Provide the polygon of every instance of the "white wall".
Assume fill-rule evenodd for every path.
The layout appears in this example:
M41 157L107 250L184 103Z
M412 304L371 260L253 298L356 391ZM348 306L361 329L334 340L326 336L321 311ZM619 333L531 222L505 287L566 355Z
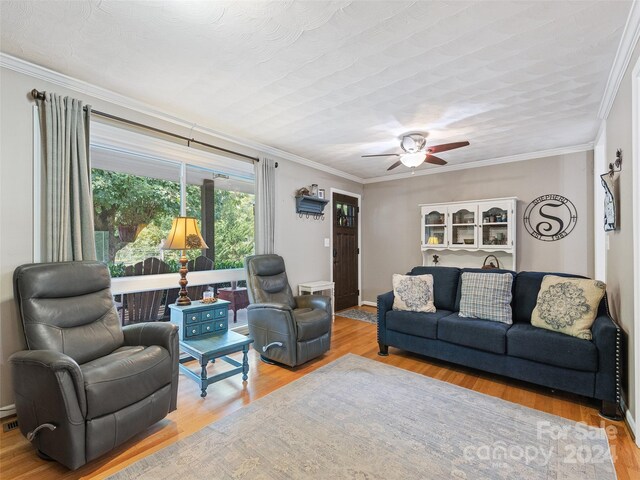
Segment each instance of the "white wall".
M593 170L592 151L571 154L439 174L419 176L387 182L366 184L364 191L366 207L363 218L363 239L364 269L363 300L375 302L377 294L391 290L391 277L393 273L403 273L422 263L420 244L420 217L419 204L518 196L517 231L517 270L565 272L593 276ZM536 240L526 232L522 220L525 206L538 196L550 193L563 195L573 202L578 212L578 224L568 236L558 241L546 242Z
M189 130L114 104L54 85L34 77L2 67L0 74L0 196L0 407L14 403L8 359L11 354L24 348L23 335L13 296L12 276L16 266L33 261L32 224L33 197L32 178L32 145L33 139L32 108L34 103L27 94L31 89L46 90L81 99L99 110L187 136ZM280 165L277 171L276 248L285 258L292 288L302 281L318 279L329 279L329 249L323 246L323 239L329 236L329 220L319 221L300 219L295 215L294 193L297 188L315 183L328 192L331 187L340 188L360 193L362 189L361 185L321 171L286 160L274 157ZM254 156L259 153L254 150L197 134L197 139Z
M634 253L633 246L633 223L640 221L640 212L633 212L633 182L634 168L640 168L632 163L632 89L631 76L633 67L640 57L640 44L635 46L628 68L621 83L609 115L606 120L606 165L598 165L597 169L603 173L607 171L607 165L615 160L616 150L620 148L623 152L622 172L615 177L619 195L619 228L607 234L609 243L606 260L607 276L607 288L611 313L620 324L625 333L625 343L627 347L627 365L623 369L625 380L623 384L623 396L637 427L638 425L638 414L635 410L635 400L637 393L635 382L635 353L633 343L634 329L640 327L634 324L634 295L638 295L639 286L634 285L633 264ZM639 251L634 255L640 255Z

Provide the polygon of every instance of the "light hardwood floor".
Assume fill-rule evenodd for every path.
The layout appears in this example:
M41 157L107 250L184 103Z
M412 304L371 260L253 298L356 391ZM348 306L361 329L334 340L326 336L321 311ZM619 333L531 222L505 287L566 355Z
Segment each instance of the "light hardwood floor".
M5 479L46 479L104 478L139 459L195 432L214 421L348 353L353 353L522 405L594 426L608 427L611 448L619 480L640 479L640 451L635 445L628 429L624 423L607 421L598 416L596 404L584 398L561 393L442 362L431 360L391 348L389 357L377 356L376 327L370 324L337 316L335 320L331 350L321 358L294 369L268 365L260 362L256 352L251 350L249 380L244 386L239 375L210 386L205 400L199 396L199 389L195 382L181 375L179 388L178 409L162 421L100 459L73 472L54 462L47 462L38 458L30 444L17 430L0 434L0 478ZM361 309L376 312L370 306Z

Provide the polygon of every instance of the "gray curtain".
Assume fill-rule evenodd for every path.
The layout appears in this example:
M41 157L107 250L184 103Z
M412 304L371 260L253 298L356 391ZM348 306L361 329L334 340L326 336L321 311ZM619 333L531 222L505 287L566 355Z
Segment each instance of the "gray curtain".
M46 218L45 261L57 262L63 261L96 260L94 233L93 204L91 190L91 174L89 148L89 136L90 106L85 110L82 101L49 93L39 103L45 164L45 172L43 177L45 188Z
M275 252L275 160L261 156L260 161L255 164L256 192L256 223L255 234L256 254L271 254Z

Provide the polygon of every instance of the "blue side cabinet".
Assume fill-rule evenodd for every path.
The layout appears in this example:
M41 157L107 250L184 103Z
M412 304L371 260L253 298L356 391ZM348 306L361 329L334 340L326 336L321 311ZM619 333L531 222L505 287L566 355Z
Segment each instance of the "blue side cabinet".
M194 301L191 305L185 306L179 306L175 304L170 304L171 314L171 322L179 326L179 339L182 341L196 338L207 335L220 335L226 333L228 329L228 309L230 302L223 300L219 300L214 303L206 304L199 301Z

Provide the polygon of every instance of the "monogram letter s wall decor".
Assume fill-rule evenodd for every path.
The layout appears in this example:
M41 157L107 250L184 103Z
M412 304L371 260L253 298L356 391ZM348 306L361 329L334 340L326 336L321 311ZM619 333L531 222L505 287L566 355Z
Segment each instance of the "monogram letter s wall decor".
M523 219L525 227L528 233L535 238L542 241L554 241L559 240L569 235L575 227L578 218L576 209L574 205L570 200L563 196L555 194L548 194L537 197L529 204L525 210Z

